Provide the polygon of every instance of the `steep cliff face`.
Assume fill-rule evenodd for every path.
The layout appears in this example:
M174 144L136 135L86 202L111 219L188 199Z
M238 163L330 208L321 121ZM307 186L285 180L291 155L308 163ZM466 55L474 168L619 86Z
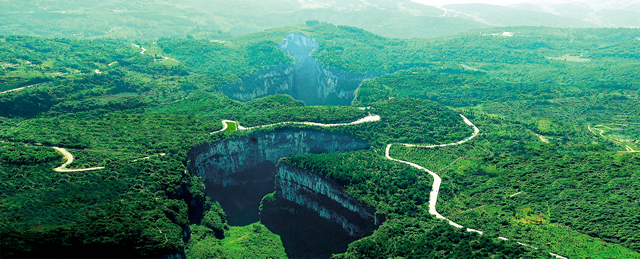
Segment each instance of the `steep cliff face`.
M359 202L345 193L339 185L330 180L306 170L290 166L281 161L277 166L275 195L266 195L261 204L260 219L262 223L275 233L281 236L287 254L292 258L330 258L332 254L342 253L347 250L348 244L364 236L370 235L384 220L384 216L375 214L375 209Z
M189 158L191 162L191 170L195 170L202 177L206 184L220 185L224 187L241 185L253 179L245 179L244 174L250 171L254 171L264 164L270 164L274 169L271 173L275 173L275 164L280 158L298 154L355 151L371 147L367 142L350 136L310 130L285 130L281 131L270 132L243 138L227 140L198 147L189 152Z
M207 195L220 202L228 216L231 225L244 225L258 221L258 210L260 201L264 195L274 191L274 184L276 171L275 164L281 158L297 154L352 151L370 148L369 144L365 141L348 136L316 131L304 130L289 130L265 133L243 138L227 140L198 147L190 151L188 155L191 162L189 166L191 171L196 173L203 178L206 188Z
M315 212L321 217L338 224L351 236L356 237L363 237L371 234L377 225L380 225L385 218L381 215L375 213L375 208L371 207L356 200L343 191L339 185L332 181L306 170L291 166L285 163L279 163L277 167L276 180L276 198L285 199Z
M296 99L304 101L308 105L349 105L353 99L355 91L363 80L381 75L381 73L371 73L363 74L326 67L319 63L315 58L310 55L312 51L318 49L318 43L313 38L297 33L290 33L278 47L296 59L294 65L284 64L268 68L243 79L238 83L221 87L224 94L238 100L244 101L275 94L288 94Z

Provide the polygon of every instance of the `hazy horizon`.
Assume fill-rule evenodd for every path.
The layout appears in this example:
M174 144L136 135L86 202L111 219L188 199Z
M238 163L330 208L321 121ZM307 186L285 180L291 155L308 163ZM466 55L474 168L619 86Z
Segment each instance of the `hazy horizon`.
M436 6L440 7L441 6L451 4L461 4L480 3L498 5L506 6L508 5L528 2L530 2L526 0L411 0L411 1L427 5Z
M596 0L555 0L557 1L547 0L540 1L534 0L411 0L411 1L427 5L435 6L439 7L450 4L464 4L479 3L495 5L506 6L526 3L541 6L550 6L562 4L583 4L595 9L608 9L612 8L617 9L624 9L625 6L640 5L640 0L604 0L600 1Z

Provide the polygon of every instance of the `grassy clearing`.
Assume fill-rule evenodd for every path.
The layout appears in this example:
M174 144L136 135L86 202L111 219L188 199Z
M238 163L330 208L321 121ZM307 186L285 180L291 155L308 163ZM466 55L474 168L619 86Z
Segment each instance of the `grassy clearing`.
M225 122L227 126L227 127L226 131L230 131L233 132L237 131L237 123L233 122Z
M537 123L537 127L539 131L544 132L550 131L553 123L549 120L543 119L544 120L539 120Z
M280 237L270 231L263 225L259 223L254 223L250 225L241 227L231 227L228 233L229 236L222 240L225 248L231 258L286 258L286 254Z
M257 222L246 226L238 227L232 227L227 231L225 231L225 238L220 240L214 237L211 230L206 227L198 225L192 225L192 237L185 251L188 258L287 258L283 244L279 236L271 232L263 225Z

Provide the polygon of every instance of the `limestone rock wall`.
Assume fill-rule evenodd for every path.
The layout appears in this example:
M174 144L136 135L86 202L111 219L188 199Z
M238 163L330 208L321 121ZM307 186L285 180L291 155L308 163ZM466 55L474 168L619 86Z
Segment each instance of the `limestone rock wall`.
M236 139L232 139L206 145L195 148L189 152L188 156L191 161L189 166L191 171L201 176L207 185L235 186L242 185L255 180L255 174L251 173L254 179L242 177L250 172L262 171L273 176L275 169L275 164L280 158L300 154L311 153L344 152L366 149L371 146L365 141L344 135L310 130L286 130L266 133L259 135ZM273 170L266 170L269 166Z
M295 59L295 64L284 64L267 68L239 81L241 82L221 87L223 93L237 100L244 101L275 94L288 94L296 99L304 101L308 105L349 105L354 97L354 92L363 80L381 75L381 73L368 73L364 74L341 70L321 65L311 54L313 50L317 50L319 46L316 40L308 36L297 33L290 33L278 47L286 52Z
M356 237L362 237L371 234L377 225L380 225L384 220L383 215L375 214L376 209L358 201L344 192L340 186L334 182L307 170L291 166L285 163L279 163L277 167L276 180L276 197L288 200L315 212L323 218L341 225L344 230L351 236Z
M277 162L282 158L298 154L353 151L370 148L369 144L365 141L344 135L310 130L281 130L221 141L196 147L189 152L189 170L203 178L207 195L220 203L225 211L231 225L241 226L260 221L276 234L280 235L290 258L329 258L333 254L345 252L348 244L361 237L371 234L382 221L380 216L375 214L375 210L360 203L343 192L339 185L312 173ZM263 197L275 190L277 194L275 200L263 202Z

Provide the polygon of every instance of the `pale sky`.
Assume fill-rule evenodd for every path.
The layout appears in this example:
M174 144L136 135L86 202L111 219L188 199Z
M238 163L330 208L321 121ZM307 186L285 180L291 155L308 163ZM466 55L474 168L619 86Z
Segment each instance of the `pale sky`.
M450 4L478 3L482 3L505 6L510 5L524 3L531 3L543 6L547 5L551 5L563 3L584 3L594 7L601 5L622 5L635 3L636 4L640 2L640 0L412 0L410 1L426 4L426 5L439 6Z

